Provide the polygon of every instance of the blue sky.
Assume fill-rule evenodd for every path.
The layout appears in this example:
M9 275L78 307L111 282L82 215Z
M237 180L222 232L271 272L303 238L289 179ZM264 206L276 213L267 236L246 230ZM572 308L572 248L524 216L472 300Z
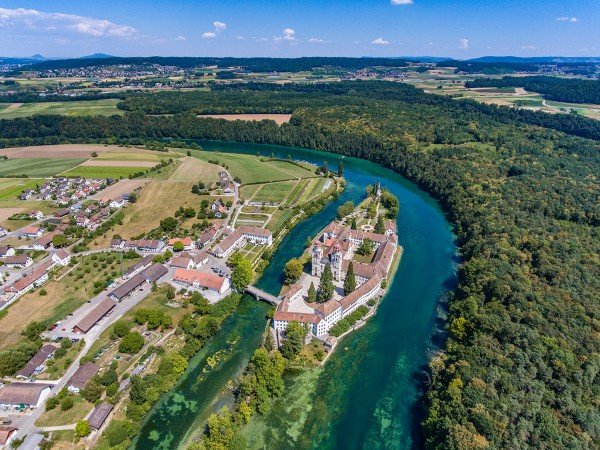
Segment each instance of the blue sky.
M582 56L600 56L600 0L364 0L360 1L346 0L266 0L244 1L210 0L120 0L0 1L0 56L24 56L39 53L49 57L79 56L99 52L122 56L170 55L185 56L269 56L286 57L309 56L409 56L428 55L467 58L488 55L540 56L547 55Z

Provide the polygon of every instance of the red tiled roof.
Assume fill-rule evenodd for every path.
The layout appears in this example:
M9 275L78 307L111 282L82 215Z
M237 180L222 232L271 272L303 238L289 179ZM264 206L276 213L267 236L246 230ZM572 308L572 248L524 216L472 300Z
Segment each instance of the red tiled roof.
M283 311L276 311L274 315L274 320L279 321L306 323L316 324L320 322L321 318L314 314L306 313L298 313Z
M185 283L191 285L195 283L207 288L215 290L220 290L225 280L224 278L214 274L184 269L177 269L174 274L173 280Z

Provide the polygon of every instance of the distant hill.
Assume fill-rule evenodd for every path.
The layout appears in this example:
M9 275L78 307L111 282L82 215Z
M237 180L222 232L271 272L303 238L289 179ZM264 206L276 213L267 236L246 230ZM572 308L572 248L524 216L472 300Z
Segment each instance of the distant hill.
M535 57L496 56L486 56L482 57L466 60L469 62L494 63L506 63L539 64L570 63L600 63L600 57L569 57L557 56Z
M81 57L78 59L99 59L114 58L114 56L102 53L94 53L94 54Z

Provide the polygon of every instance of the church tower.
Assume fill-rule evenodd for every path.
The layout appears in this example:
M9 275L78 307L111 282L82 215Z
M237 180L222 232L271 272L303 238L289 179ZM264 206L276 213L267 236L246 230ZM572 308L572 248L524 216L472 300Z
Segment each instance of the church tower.
M312 264L311 271L312 275L320 277L321 273L321 268L322 264L321 262L323 258L323 250L321 245L316 241L312 251Z

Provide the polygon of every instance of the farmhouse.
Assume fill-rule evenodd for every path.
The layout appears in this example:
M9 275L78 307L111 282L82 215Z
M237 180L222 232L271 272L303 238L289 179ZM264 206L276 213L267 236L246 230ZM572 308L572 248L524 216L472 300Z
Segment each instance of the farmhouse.
M227 236L218 244L214 247L213 252L218 258L226 258L233 253L236 249L241 247L247 243L248 241L254 244L272 246L272 233L268 230L263 228L248 226L240 226Z
M123 277L125 279L129 278L137 274L143 270L149 267L153 262L153 257L154 256L150 255L145 256L139 261L124 272Z
M21 230L20 235L29 238L36 238L41 236L43 232L42 228L38 226L29 226L25 227Z
M52 244L54 236L56 236L61 233L57 230L50 232L43 235L34 241L31 247L36 250L45 250L49 248Z
M165 245L164 241L156 240L140 240L135 243L137 250L144 252L153 252L155 253L160 252L164 249Z
M13 294L13 298L18 297L31 290L36 287L38 287L45 283L48 279L48 275L45 268L40 267L33 271L29 274L4 289L4 293Z
M52 256L52 260L53 262L62 266L68 266L71 260L71 255L65 249L61 249L55 252L54 252Z
M225 293L230 287L230 283L229 279L214 274L184 269L177 269L173 277L173 281L182 284L196 288L201 288L221 294Z
M201 251L192 253L183 252L177 256L172 256L170 263L171 267L180 268L191 269L200 267L208 262L209 255L204 251Z
M98 373L100 367L96 364L91 362L87 362L80 366L67 383L67 391L77 394L84 388L87 383L92 377Z
M15 249L10 246L6 245L4 246L0 246L0 258L4 258L10 256L14 256L15 254Z
M169 247L173 247L176 242L180 242L184 245L184 250L191 250L195 247L194 244L193 240L189 237L185 237L183 238L173 238L169 239L168 244Z
M25 268L30 266L33 262L31 257L24 253L18 255L14 255L14 250L13 255L9 256L4 259L4 263L7 267L12 268Z
M125 244L125 242L123 239L119 238L113 238L110 243L110 247L114 249L120 249L124 248Z
M104 317L116 306L114 302L108 299L104 299L89 313L74 326L73 331L77 333L86 334L98 321Z
M218 231L218 227L213 226L203 232L200 236L196 242L196 247L199 248L203 248L214 239Z
M167 268L159 263L154 263L148 268L144 270L141 274L144 278L147 283L154 283L168 272Z
M56 348L55 345L47 344L42 346L38 352L27 362L25 366L16 373L16 377L29 378L33 375L37 375L43 371L45 367L44 363L45 363L47 359L51 358Z
M40 383L16 382L4 386L0 390L0 407L5 408L10 408L19 409L24 407L33 408L39 407L50 391L51 385Z

